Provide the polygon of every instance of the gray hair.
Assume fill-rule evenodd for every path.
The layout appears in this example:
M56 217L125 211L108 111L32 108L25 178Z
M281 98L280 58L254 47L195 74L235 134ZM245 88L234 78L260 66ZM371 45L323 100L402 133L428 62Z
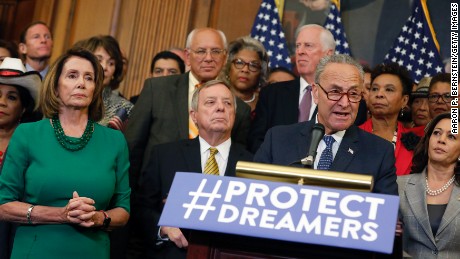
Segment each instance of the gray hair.
M194 90L192 97L191 104L191 109L195 111L199 110L198 109L199 98L199 94L202 90L213 86L218 84L222 84L227 87L230 91L232 95L234 103L235 110L235 114L236 112L237 107L236 96L232 90L230 86L230 85L223 81L218 79L214 79L216 80L211 80L206 82L202 85Z
M265 86L268 78L268 68L269 58L267 53L263 45L259 41L254 39L249 36L245 36L237 39L229 44L228 51L228 56L227 61L224 67L221 72L220 78L228 84L232 85L228 77L231 69L231 65L236 56L240 51L245 49L255 51L257 55L261 61L261 69L260 74L258 80L259 84L254 88Z
M227 47L227 40L225 34L220 30L215 29L211 28L199 28L192 30L188 35L186 41L186 47L188 50L191 46L191 43L195 34L199 31L204 30L209 30L217 32L220 36L224 44L224 49L228 48Z
M308 24L306 25L302 26L296 30L295 38L297 39L299 33L303 30L307 28L317 28L321 30L320 36L320 40L323 52L324 51L331 49L335 53L336 45L333 34L327 29L320 25L314 24Z
M315 83L318 83L321 76L324 71L326 66L331 63L348 64L353 66L357 68L359 72L361 83L364 79L364 71L362 66L354 59L348 55L344 54L334 54L332 55L323 57L319 62L316 68L315 75Z

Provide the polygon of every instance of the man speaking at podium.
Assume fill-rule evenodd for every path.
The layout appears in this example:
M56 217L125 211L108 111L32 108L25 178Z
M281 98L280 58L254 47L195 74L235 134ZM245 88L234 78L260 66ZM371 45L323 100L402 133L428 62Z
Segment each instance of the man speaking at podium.
M301 160L307 157L309 148L318 151L312 167L316 169L372 175L375 181L372 192L397 195L396 173L394 154L394 149L391 143L381 138L360 129L353 124L355 120L364 88L363 83L364 72L361 66L353 59L346 55L333 55L322 58L317 66L315 74L315 82L312 87L313 98L318 107L318 111L316 119L291 125L275 126L267 132L263 143L255 155L254 161L264 163L286 165L302 166ZM324 124L325 136L314 146L319 141L312 141L312 136L318 135L313 130L316 123Z

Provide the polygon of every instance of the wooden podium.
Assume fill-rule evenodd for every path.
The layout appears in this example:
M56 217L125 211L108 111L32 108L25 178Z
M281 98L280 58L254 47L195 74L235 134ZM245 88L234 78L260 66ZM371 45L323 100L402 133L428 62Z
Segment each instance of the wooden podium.
M392 254L385 254L366 251L353 249L348 249L329 246L323 246L292 242L235 235L211 232L193 230L190 235L189 240L189 246L187 254L187 259L261 259L265 258L276 259L325 258L383 258L402 258L402 237L395 237L393 252Z

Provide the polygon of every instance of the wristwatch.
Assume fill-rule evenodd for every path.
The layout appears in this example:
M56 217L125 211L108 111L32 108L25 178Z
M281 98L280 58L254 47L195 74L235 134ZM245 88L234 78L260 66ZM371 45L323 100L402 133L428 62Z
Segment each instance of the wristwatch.
M109 225L110 225L111 219L107 213L105 212L106 211L100 210L103 214L104 216L104 220L102 225L102 229L108 229Z

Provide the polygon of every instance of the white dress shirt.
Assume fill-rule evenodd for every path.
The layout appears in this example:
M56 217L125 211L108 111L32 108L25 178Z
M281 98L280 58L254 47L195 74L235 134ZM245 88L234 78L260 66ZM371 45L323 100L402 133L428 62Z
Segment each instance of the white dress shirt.
M229 138L229 139L219 145L214 147L218 150L218 152L215 156L215 158L219 168L219 174L220 176L224 176L226 169L229 156L230 149L231 143L231 138ZM204 170L207 160L210 156L210 152L209 148L213 146L209 145L200 135L199 139L200 145L200 149L201 161L202 171Z

